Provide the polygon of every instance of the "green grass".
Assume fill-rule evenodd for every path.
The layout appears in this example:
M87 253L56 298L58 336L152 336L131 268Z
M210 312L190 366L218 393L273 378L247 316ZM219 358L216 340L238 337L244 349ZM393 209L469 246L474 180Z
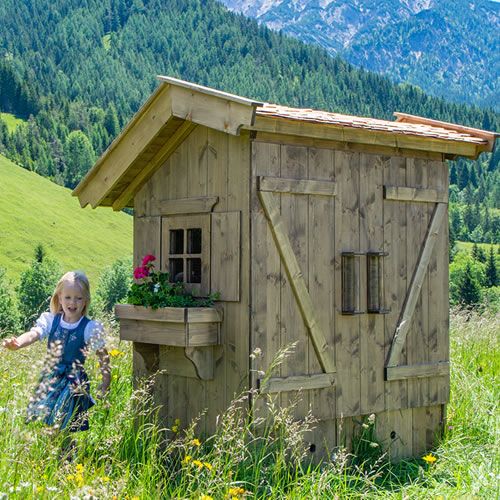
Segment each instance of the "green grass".
M22 119L18 118L14 115L9 113L0 112L0 119L2 119L6 124L9 131L9 132L13 132L17 127L26 122Z
M49 180L15 165L4 157L0 155L0 267L6 268L7 274L13 281L17 281L21 272L28 267L33 258L34 248L37 243L41 243L45 246L48 256L59 262L64 270L81 269L87 272L92 283L96 281L102 268L112 264L116 259L128 257L132 254L132 217L123 213L117 213L108 208L99 208L94 210L89 207L82 209L77 198L71 196L71 191L55 184Z
M458 251L466 251L466 252L471 254L474 243L470 242L458 241L456 241L456 247ZM488 254L492 245L487 243L477 243L478 247L483 249L486 253L487 256ZM493 248L495 255L500 245L496 244L494 244L493 243Z
M109 399L91 410L91 430L78 438L78 454L71 463L59 460L61 436L34 424L24 425L24 411L43 359L43 345L37 345L21 351L0 353L0 499L112 498L129 499L183 498L200 500L206 494L215 499L242 498L301 499L365 498L392 499L442 499L498 498L499 430L499 317L478 315L461 312L451 315L451 395L445 436L433 452L438 461L431 467L418 458L391 465L384 456L377 457L366 453L355 458L339 451L335 461L314 468L299 460L305 447L301 437L312 422L295 422L288 412L275 409L265 433L255 434L240 409L245 405L245 395L220 418L216 435L198 443L195 428L169 433L173 438L165 442L166 432L154 423L154 407L146 387L132 390L130 346L126 343L119 344L112 323L109 324L108 345L124 352L112 358L112 384ZM88 363L89 374L95 385L98 381L95 359L90 357ZM241 494L230 488L240 488L247 493Z

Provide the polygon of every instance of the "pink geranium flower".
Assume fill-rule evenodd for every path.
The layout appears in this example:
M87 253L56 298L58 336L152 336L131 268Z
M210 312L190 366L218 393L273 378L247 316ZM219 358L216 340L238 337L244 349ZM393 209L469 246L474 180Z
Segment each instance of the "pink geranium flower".
M134 278L137 279L141 279L146 277L149 275L149 271L147 267L143 266L141 266L134 269Z
M142 266L146 266L151 262L155 261L156 259L157 258L153 255L149 254L145 256L144 257L142 261Z

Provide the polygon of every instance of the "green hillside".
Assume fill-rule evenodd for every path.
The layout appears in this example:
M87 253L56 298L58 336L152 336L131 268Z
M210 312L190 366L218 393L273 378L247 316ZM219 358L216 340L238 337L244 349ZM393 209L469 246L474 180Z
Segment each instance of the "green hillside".
M0 120L4 120L3 121L6 125L9 132L13 132L20 125L25 123L25 121L21 119L10 113L6 113L0 112Z
M91 281L95 282L102 268L110 264L116 259L129 256L132 252L132 218L124 213L116 213L109 209L82 209L77 199L71 196L71 191L55 184L49 180L15 165L4 157L0 156L0 267L5 267L10 278L17 282L20 273L28 266L33 257L34 246L41 241L45 246L48 256L58 261L65 270L82 269L87 272Z

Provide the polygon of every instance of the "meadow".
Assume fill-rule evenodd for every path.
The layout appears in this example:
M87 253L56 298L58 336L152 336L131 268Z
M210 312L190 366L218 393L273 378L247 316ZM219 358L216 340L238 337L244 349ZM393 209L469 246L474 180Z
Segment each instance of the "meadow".
M220 415L217 435L206 438L196 435L196 423L183 430L187 422L177 422L169 430L157 425L155 417L157 410L149 394L147 381L133 388L131 372L131 351L130 344L118 341L114 319L107 320L108 345L112 356L112 388L107 400L98 402L91 412L91 430L78 436L78 450L67 460L61 458L61 443L64 436L34 423L24 424L25 409L44 359L44 346L39 344L18 352L0 352L0 499L127 499L188 498L197 500L259 498L289 499L378 498L496 498L498 494L499 436L499 343L500 317L455 311L451 318L451 396L445 434L432 452L434 463L429 463L420 458L390 464L380 448L362 445L371 441L372 429L369 424L357 443L358 453L351 455L340 449L331 462L313 466L305 461L304 434L315 421L294 422L288 412L271 406L272 419L263 433L255 433L254 422L249 421L243 411L248 395L242 393L225 415ZM88 359L88 370L95 386L99 379L95 356Z
M0 246L0 266L5 269L8 277L12 280L17 280L22 271L28 268L34 256L34 249L37 244L43 244L49 257L56 260L65 271L74 269L75 265L85 270L92 282L96 282L103 269L117 259L129 257L132 253L132 217L124 213L118 213L102 208L94 210L89 207L81 209L78 200L71 196L71 191L17 165L0 155Z

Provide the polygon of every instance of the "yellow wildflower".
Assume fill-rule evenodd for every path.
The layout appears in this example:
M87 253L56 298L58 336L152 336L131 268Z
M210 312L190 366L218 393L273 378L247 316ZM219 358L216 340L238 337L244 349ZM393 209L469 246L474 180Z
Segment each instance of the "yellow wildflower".
M240 487L233 487L229 489L228 494L232 497L237 497L246 493L245 489L244 489Z
M437 457L436 457L430 453L423 457L422 458L426 463L430 465L434 464L437 460Z
M36 489L37 493L41 493L44 489L44 487L42 486L37 486Z
M171 432L177 433L178 431L179 430L177 425L173 425L171 430L173 431Z
M212 470L213 468L213 467L210 463L206 462L203 463L203 464L208 470Z
M174 424L176 425L180 425L181 422L179 418L177 418L174 420Z
M47 474L43 474L42 477L42 479L47 480L48 480L48 475Z
M79 473L83 473L84 469L84 466L81 464L77 464L76 467L76 471Z
M66 476L66 479L69 481L73 481L75 477L73 474L70 474Z
M109 351L109 355L112 357L116 357L124 355L124 352L121 351L117 349L113 349Z
M102 481L106 483L110 481L110 478L107 476L103 476L102 479Z
M182 461L182 464L185 465L189 463L191 461L192 457L193 456L187 455L186 455Z
M200 498L200 500L213 500L213 497L209 495L201 495Z
M197 460L193 460L192 464L196 466L200 469L204 468L203 467L203 463L201 461Z
M194 446L195 446L199 447L201 444L200 440L196 438L192 440L191 440L190 444Z
M75 476L75 483L76 483L78 487L82 487L84 484L84 478L82 474L81 473L77 473Z

